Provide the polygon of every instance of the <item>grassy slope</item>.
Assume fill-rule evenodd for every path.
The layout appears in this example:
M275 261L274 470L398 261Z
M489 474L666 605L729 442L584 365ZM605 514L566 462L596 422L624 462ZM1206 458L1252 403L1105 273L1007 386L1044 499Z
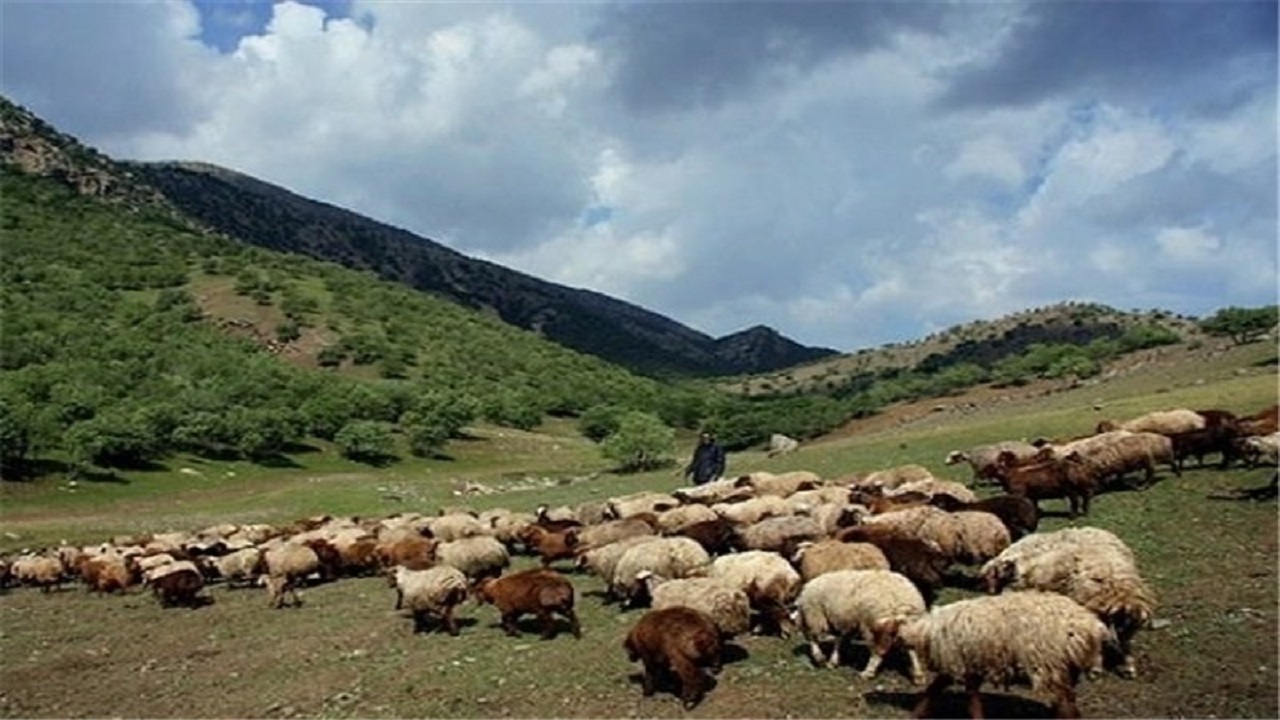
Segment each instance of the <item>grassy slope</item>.
M215 603L196 611L160 610L147 596L93 598L77 590L49 596L21 588L0 598L4 661L0 671L0 716L419 717L683 716L669 694L642 701L619 643L637 614L601 604L595 579L575 575L586 634L582 640L507 639L497 627L494 609L468 607L462 637L412 636L408 620L391 610L392 594L379 579L347 580L310 589L300 610L270 612L260 590L209 589ZM1275 505L1206 499L1213 492L1263 484L1274 470L1205 469L1165 478L1149 491L1106 494L1097 499L1087 523L1114 530L1129 542L1160 598L1164 629L1143 631L1137 641L1141 677L1133 682L1109 677L1082 683L1080 708L1088 716L1131 717L1184 716L1276 717L1277 711L1277 518ZM452 445L452 461L416 461L375 472L316 453L296 456L298 467L264 470L233 464L173 462L167 472L129 474L127 485L83 484L73 491L45 485L4 485L0 512L7 545L100 539L120 530L192 528L218 520L282 520L318 512L382 514L461 501L451 493L458 480L517 485L524 478L585 478L605 469L592 448L574 436L568 424L554 424L535 434L479 428L474 439ZM1084 433L1102 416L1122 417L1150 409L1184 405L1250 412L1276 401L1275 366L1259 366L1275 349L1255 346L1209 357L1147 368L1092 387L1022 398L1011 392L966 414L934 411L930 403L902 409L773 461L753 452L730 456L731 470L808 468L830 476L917 461L941 475L963 480L961 468L941 466L940 458L955 447L999 438ZM873 684L856 678L849 667L827 672L809 667L798 641L748 637L739 643L746 655L728 664L709 699L689 715L697 717L904 717L916 692L893 665ZM462 499L475 507L531 508L539 502L570 502L646 488L671 488L678 482L668 472L621 478L606 473L582 482ZM995 690L987 710L994 715L1039 715L1046 710L1022 694ZM48 678L75 676L76 693ZM1043 528L1063 527L1064 517L1048 517ZM201 471L200 477L178 472L183 466Z

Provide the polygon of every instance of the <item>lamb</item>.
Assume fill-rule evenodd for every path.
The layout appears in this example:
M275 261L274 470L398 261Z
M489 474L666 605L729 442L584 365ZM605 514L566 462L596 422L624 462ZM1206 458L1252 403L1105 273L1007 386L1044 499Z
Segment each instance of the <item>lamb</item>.
M844 570L824 574L805 584L796 601L795 620L809 643L810 655L814 662L833 668L840 664L840 645L848 637L859 634L872 648L871 656L861 676L866 679L873 678L885 656L896 644L898 631L902 624L924 614L926 610L924 599L914 585L905 577L888 570ZM914 651L908 650L912 679L918 684L924 681L924 673ZM823 654L820 641L830 638L835 641L830 655Z
M950 465L966 462L971 466L973 480L979 483L996 481L996 461L1001 452L1011 452L1019 463L1030 461L1040 449L1026 441L1003 441L997 443L978 446L965 450L951 451L945 460L945 464Z
M1013 541L1035 531L1038 526L1039 513L1034 502L1023 496L1003 495L986 498L970 503L962 503L948 495L940 495L930 498L930 504L952 513L963 511L986 512L996 516L1006 527Z
M633 606L639 602L645 590L644 583L638 578L643 570L666 578L675 579L706 575L711 562L709 554L696 542L685 537L662 537L653 541L636 545L627 549L618 560L612 578L607 579L614 594L623 600L625 606Z
M437 563L457 568L469 579L500 575L510 564L510 559L506 549L497 539L486 535L481 535L438 544L435 548L435 559Z
M807 582L824 574L840 570L868 570L872 569L889 570L890 566L888 560L880 549L870 543L847 543L832 539L828 539L813 543L801 543L791 558L793 563L797 568L803 581Z
M527 547L540 557L543 567L549 567L551 563L557 560L574 558L577 544L576 528L572 527L557 531L548 529L540 525L528 525L517 534L518 539Z
M790 634L792 624L786 608L799 593L802 582L799 574L784 557L775 552L755 550L751 550L717 557L707 572L708 576L726 581L730 585L745 592L756 615L756 628L775 629L783 635Z
M1043 541L1019 547L1010 545L1009 555L1002 554L982 568L989 592L1007 588L1038 590L1061 593L1093 612L1110 628L1115 640L1114 649L1119 658L1119 674L1129 677L1136 676L1136 663L1131 650L1131 642L1138 629L1151 621L1155 606L1154 594L1139 573L1132 552L1116 537L1104 530L1087 534L1061 535L1057 542Z
M154 595L163 607L171 607L177 605L185 605L189 607L197 607L200 603L199 592L204 588L204 578L193 561L183 560L161 565L152 569L145 577L146 584L151 587Z
M397 594L396 608L406 607L412 612L414 633L426 631L428 619L433 616L440 618L442 625L451 636L458 636L459 630L454 613L457 606L466 600L467 592L467 578L459 569L446 565L439 565L423 570L414 570L398 565L393 572L392 578Z
M1020 682L1029 684L1034 692L1051 694L1055 717L1080 717L1075 698L1075 686L1081 673L1099 666L1107 628L1091 613L1067 597L1051 593L1025 591L964 600L933 608L930 612L904 624L898 634L905 646L916 651L926 667L935 675L915 708L914 717L931 717L943 690L955 680L962 680L969 695L970 717L983 717L980 689L984 682L1006 686Z
M763 550L776 552L785 557L792 555L800 542L817 540L827 535L824 529L814 518L803 516L783 516L767 518L737 531L737 547L746 550Z
M1206 418L1191 409L1178 408L1174 409L1150 412L1132 419L1118 423L1111 420L1100 421L1095 430L1098 434L1119 430L1134 432L1148 432L1160 434L1168 434L1205 428Z
M575 638L581 638L580 623L574 611L575 594L573 586L566 577L555 571L543 568L536 568L493 578L485 578L476 583L474 590L477 602L494 604L500 612L502 625L508 635L519 636L517 621L524 614L535 614L541 622L543 639L551 639L556 635L553 614L558 614L568 620Z
M702 670L706 668L718 673L722 665L722 640L714 621L704 613L690 607L672 607L646 612L629 631L623 644L629 660L643 663L642 690L644 697L653 695L660 680L674 675L679 684L678 694L686 711L696 706L706 693L709 683Z
M724 638L730 638L748 631L751 626L751 605L746 593L720 579L700 577L670 580L646 571L641 574L646 585L653 609L682 606L699 610L711 618Z
M742 488L750 488L756 496L770 495L785 498L800 491L817 489L821 484L821 479L816 473L801 470L778 474L762 471L758 471L739 477L735 482L736 486Z

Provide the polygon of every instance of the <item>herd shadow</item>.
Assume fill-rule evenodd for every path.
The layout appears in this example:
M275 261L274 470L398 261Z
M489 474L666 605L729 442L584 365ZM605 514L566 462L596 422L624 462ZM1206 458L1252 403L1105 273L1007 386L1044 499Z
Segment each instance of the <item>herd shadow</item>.
M1009 693L992 693L982 692L982 708L986 718L1054 718L1053 710L1047 704ZM923 689L916 691L868 691L863 696L869 707L889 707L912 712L922 697ZM960 690L949 690L943 692L933 707L935 718L969 718L968 695Z

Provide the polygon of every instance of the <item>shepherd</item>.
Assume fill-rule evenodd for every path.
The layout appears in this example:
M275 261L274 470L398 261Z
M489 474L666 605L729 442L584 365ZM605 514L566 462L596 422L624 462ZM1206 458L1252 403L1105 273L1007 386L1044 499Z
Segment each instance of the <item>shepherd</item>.
M691 477L694 485L702 485L722 477L725 470L725 453L722 447L717 443L715 433L709 430L705 430L700 433L699 442L689 463L684 470L684 477Z

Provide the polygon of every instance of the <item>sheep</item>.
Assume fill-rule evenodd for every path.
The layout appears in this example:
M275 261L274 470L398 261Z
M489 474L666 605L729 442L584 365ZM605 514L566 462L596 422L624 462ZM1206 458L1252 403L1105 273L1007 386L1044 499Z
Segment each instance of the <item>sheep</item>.
M438 544L435 548L435 559L437 563L454 567L461 571L470 579L500 575L510 564L509 555L505 547L495 538L485 535L481 535Z
M639 515L634 515L625 519L606 521L597 525L590 525L568 531L574 534L576 546L597 547L631 536L656 534L654 527L649 521L651 516Z
M736 486L740 488L750 488L756 497L770 495L785 498L799 491L812 490L820 486L822 480L816 473L801 470L777 474L763 471L759 471L741 476L734 481Z
M710 508L720 516L739 526L747 526L769 517L776 517L792 514L792 509L783 498L769 495L729 504L714 504Z
M885 526L894 528L895 534L901 537L913 537L932 543L937 546L946 557L954 559L960 555L962 549L960 533L952 514L927 504L868 517L863 525Z
M40 587L42 592L48 592L52 589L58 589L64 578L65 569L61 561L56 557L37 555L23 555L14 560L11 566L11 574L17 583L27 585L32 585Z
M950 559L935 542L902 535L902 529L893 525L867 523L841 530L835 537L837 541L870 543L882 551L889 563L890 569L903 575L913 582L928 604L932 604L939 588L943 585L946 572L951 563Z
M785 499L792 513L799 513L806 509L827 504L836 504L843 505L851 502L851 489L843 485L829 484L809 490L802 490L792 494Z
M581 627L574 609L575 594L573 586L567 578L556 571L543 568L536 568L493 578L484 578L474 585L474 594L478 604L491 603L499 610L503 627L509 636L519 636L517 621L524 614L534 613L541 621L543 639L552 639L555 634L553 613L561 615L568 620L575 638L581 638Z
M1246 462L1251 468L1261 463L1276 464L1280 461L1280 432L1274 432L1264 436L1252 436L1241 439L1239 443L1239 449Z
M416 534L394 534L387 538L379 540L374 551L380 565L384 568L403 566L412 569L425 569L433 564L436 541L422 536Z
M1056 717L1080 717L1075 698L1075 686L1081 673L1100 666L1107 629L1093 614L1067 597L1051 593L1026 591L968 599L933 608L930 612L904 624L898 631L904 646L914 650L934 676L914 710L914 717L930 717L943 690L955 680L962 680L969 695L970 717L983 717L980 690L984 682L1006 686L1016 683L1028 683L1034 692L1052 694L1052 708Z
M817 540L827 535L824 529L814 518L803 516L782 516L765 519L737 531L737 547L746 550L763 550L776 552L787 558L793 553L800 542Z
M1151 412L1123 422L1104 420L1097 424L1095 431L1098 434L1119 430L1134 432L1146 432L1166 434L1202 429L1207 425L1205 417L1190 409L1177 408L1175 409Z
M752 489L748 487L738 487L736 479L721 479L690 488L681 488L673 491L672 496L684 504L694 504L710 506L745 501L755 496Z
M1008 529L1011 540L1016 540L1036 530L1039 519L1039 513L1034 502L1023 496L1003 495L987 498L969 503L963 503L948 495L940 495L930 498L929 504L952 513L963 511L986 512L996 516Z
M649 513L656 514L679 506L681 502L670 494L646 491L625 496L610 498L607 502L607 517L614 519L624 519L642 513Z
M630 661L643 663L642 692L645 697L653 695L660 680L674 675L679 684L678 694L686 711L696 706L705 695L709 681L703 674L702 668L708 668L715 674L722 666L722 640L714 621L703 612L687 607L671 607L649 611L637 621L628 633L622 645Z
M898 630L904 623L927 612L924 599L914 585L902 575L883 569L869 570L842 570L824 574L805 584L796 601L795 621L809 644L810 655L815 664L837 667L840 662L840 648L846 638L858 635L868 642L872 650L868 663L860 674L865 679L873 678L885 656L896 643ZM909 650L912 680L918 684L924 681L924 673L914 652ZM835 641L830 655L823 654L820 641L829 638Z
M1005 492L1015 496L1024 497L1031 501L1039 512L1038 501L1045 499L1067 498L1069 518L1074 519L1080 514L1088 514L1090 501L1097 488L1089 475L1079 470L1076 464L1069 464L1065 459L1043 454L1042 459L1026 464L1018 464L1012 454L1007 452L1000 455L997 464L997 480Z
M614 571L618 562L628 549L637 545L658 540L659 536L637 536L617 541L598 548L580 548L575 558L575 566L592 573L604 580L605 584L606 594L613 598L610 581L614 575Z
M656 516L657 524L656 528L659 533L668 535L676 533L679 529L695 523L718 519L718 515L706 505L696 504L683 505L661 512Z
M889 495L881 488L877 486L859 487L850 491L850 498L853 503L867 508L868 512L873 515L880 515L898 510L927 505L930 499L928 494L921 492L912 492Z
M315 551L308 546L289 543L283 543L264 551L263 562L267 575L267 587L271 606L278 609L283 607L286 593L292 598L292 604L297 607L302 602L296 591L297 585L306 577L320 569L320 560Z
M391 576L397 595L396 609L409 608L413 618L413 633L424 632L427 627L427 620L432 616L439 617L444 628L453 637L460 633L453 611L467 598L467 578L459 569L446 565L439 565L423 570L415 570L398 565Z
M682 527L668 535L687 537L699 543L709 554L718 555L732 552L737 539L734 525L727 519L717 516L715 518L690 524Z
M451 513L429 520L427 526L433 538L440 542L447 542L482 535L490 534L484 524L475 515L463 513Z
M491 534L506 546L509 551L514 551L521 542L518 537L524 528L537 523L537 516L530 513L520 513L508 511L504 511L499 513L481 514L480 519L488 521L491 529Z
M112 592L123 592L137 583L140 578L137 571L140 569L136 564L132 565L122 557L106 554L92 557L84 556L77 567L77 571L86 585L88 591L101 593Z
M1168 434L1175 466L1179 471L1184 467L1183 462L1187 457L1195 456L1198 467L1203 467L1205 456L1211 453L1219 453L1221 458L1220 469L1227 469L1237 454L1237 431L1233 425L1213 425L1202 429Z
M705 613L712 619L723 637L730 638L748 631L751 625L751 608L749 598L741 589L730 585L722 579L699 577L669 580L644 570L641 576L651 600L651 608L656 609L681 606L693 608Z
M960 511L949 514L953 521L959 541L954 559L965 564L979 564L997 556L1012 543L1011 534L1005 524L993 514L981 511Z
M218 575L226 581L228 588L248 584L260 570L263 556L262 550L256 547L247 547L210 560Z
M966 462L971 467L973 480L978 483L995 481L996 460L1000 453L1007 451L1013 453L1018 463L1030 461L1040 449L1026 441L1003 441L992 444L976 446L969 449L952 451L945 459L945 464L950 465Z
M1074 442L1060 448L1050 448L1048 452L1065 459L1072 460L1085 469L1085 478L1096 488L1105 488L1110 481L1119 479L1128 473L1140 470L1144 473L1142 488L1154 483L1155 466L1159 463L1168 464L1175 475L1181 475L1181 469L1175 458L1173 444L1169 436L1157 433L1117 431Z
M181 560L155 567L145 575L145 583L151 587L154 595L163 608L178 605L184 605L194 608L200 604L199 592L204 588L203 576L193 561Z
M563 507L551 508L544 504L538 506L535 510L536 524L548 530L559 532L571 527L581 527L584 523L578 518L573 508Z
M784 557L775 552L756 550L750 550L718 557L713 561L707 573L709 577L721 579L745 592L756 615L756 628L761 631L777 630L783 636L790 635L792 624L786 608L799 593L802 582L800 575Z
M930 498L940 495L948 495L962 502L976 502L977 497L972 490L960 483L952 481L935 479L928 479L908 482L891 489L884 491L887 498L912 493L921 493Z
M548 529L540 525L530 525L525 527L517 534L517 538L528 548L540 557L542 566L547 567L554 561L574 558L577 543L576 528L572 527L557 531Z
M639 544L628 548L617 561L612 578L607 579L615 595L621 599L625 606L634 606L639 602L645 589L638 577L642 571L648 571L666 578L675 579L706 575L711 562L709 554L697 542L685 537L663 537L650 542Z
M815 542L800 543L791 559L800 574L802 581L807 582L824 574L838 570L891 569L888 560L880 549L870 543L847 543L832 539Z
M870 513L865 506L849 503L823 503L812 506L803 506L797 509L797 514L807 516L813 519L821 529L824 535L831 536L843 528L863 522Z
M1245 437L1252 436L1266 436L1280 431L1280 405L1273 405L1256 413L1237 420L1237 429L1240 435Z
M921 465L909 464L886 469L878 470L855 479L852 485L862 487L879 487L885 489L891 489L910 482L933 479L932 473Z
M768 450L766 454L770 458L794 452L799 448L799 441L786 435L778 433L773 433L770 437Z
M1139 572L1131 550L1111 533L1096 529L1088 533L1065 533L1042 540L1013 546L983 567L983 574L989 593L1006 589L1026 589L1062 593L1093 612L1110 628L1114 636L1114 649L1119 658L1119 673L1128 677L1136 676L1136 663L1131 650L1131 642L1135 632L1152 619L1156 602L1153 593Z

